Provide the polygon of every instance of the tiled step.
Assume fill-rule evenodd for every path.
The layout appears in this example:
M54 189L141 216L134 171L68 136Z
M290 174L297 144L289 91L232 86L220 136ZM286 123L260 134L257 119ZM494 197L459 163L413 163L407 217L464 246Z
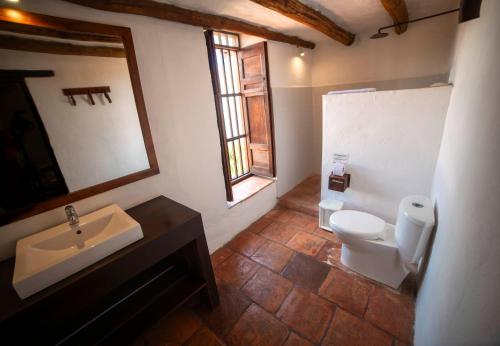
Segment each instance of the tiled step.
M295 187L284 195L279 198L278 205L284 208L295 210L312 216L319 216L319 211L318 204L320 200L320 175L314 175L309 177Z
M314 202L297 203L297 202L292 199L288 198L285 195L278 200L278 206L289 209L297 211L313 216L318 217L319 213L318 203Z

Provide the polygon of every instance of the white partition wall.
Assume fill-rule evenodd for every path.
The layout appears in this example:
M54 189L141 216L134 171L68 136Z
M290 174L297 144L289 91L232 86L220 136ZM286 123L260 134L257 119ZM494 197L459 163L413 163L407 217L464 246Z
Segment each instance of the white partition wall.
M439 150L451 90L451 86L442 87L333 95L323 95L323 111L322 188L321 192L322 198L335 198L344 202L344 208L367 211L382 218L391 223L395 221L400 200L405 196L413 194L430 195L434 171ZM350 161L348 171L351 175L351 187L343 193L328 190L328 177L331 172L334 152L350 154Z
M418 346L463 345L500 345L500 269L500 228L499 224L500 198L500 66L497 59L500 54L500 0L483 0L480 18L460 24L454 67L453 81L455 86L452 94L435 175L432 195L438 220L432 249L428 253L428 265L416 302L415 335L414 344Z

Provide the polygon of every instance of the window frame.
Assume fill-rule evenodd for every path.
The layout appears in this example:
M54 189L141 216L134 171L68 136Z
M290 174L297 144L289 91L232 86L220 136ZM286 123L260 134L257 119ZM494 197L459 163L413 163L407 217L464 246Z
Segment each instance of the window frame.
M241 89L237 92L222 94L221 89L219 72L217 62L216 49L236 51L236 55L241 48L240 39L240 35L236 33L224 31L206 29L205 34L212 84L214 92L214 96L221 149L221 155L226 191L227 201L231 202L234 200L232 190L232 186L254 175L250 171L248 152L248 143L246 143L245 149L242 149L240 143L240 160L244 160L242 150L246 151L245 156L247 163L248 172L236 177L232 179L231 173L228 143L243 138L247 138L248 132L246 116L242 107L241 114L243 122L243 130L244 134L228 138L226 131L226 126L224 117L223 98L227 96L229 108L229 97L243 97ZM214 38L214 32L237 36L238 38L238 46L233 46L220 44L216 44ZM239 63L236 67L238 74L237 79L239 84L240 75L239 74ZM237 171L237 162L235 157L235 165ZM241 161L241 167L243 172L243 161ZM232 150L236 153L235 145ZM234 116L238 119L238 113ZM226 84L226 91L228 90Z

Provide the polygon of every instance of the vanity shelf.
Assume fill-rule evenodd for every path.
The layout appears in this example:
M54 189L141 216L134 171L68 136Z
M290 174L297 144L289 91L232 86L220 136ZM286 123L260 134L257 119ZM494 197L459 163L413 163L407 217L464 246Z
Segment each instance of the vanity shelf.
M18 297L12 285L14 258L0 263L0 334L5 344L124 344L130 342L156 320L196 297L202 298L211 309L218 305L219 299L209 255L200 214L165 197L161 196L126 211L141 225L144 238L65 279L23 300Z

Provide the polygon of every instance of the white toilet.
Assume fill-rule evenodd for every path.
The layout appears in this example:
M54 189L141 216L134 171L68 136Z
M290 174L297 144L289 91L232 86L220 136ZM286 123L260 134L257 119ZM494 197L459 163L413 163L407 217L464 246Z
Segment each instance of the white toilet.
M434 225L434 215L432 203L429 198L416 195L406 197L400 203L396 225L387 224L384 220L365 212L350 210L342 210L333 213L330 218L329 225L342 241L341 262L347 267L365 276L397 289L403 280L411 271L416 272L418 267L418 263L423 255L429 236Z

